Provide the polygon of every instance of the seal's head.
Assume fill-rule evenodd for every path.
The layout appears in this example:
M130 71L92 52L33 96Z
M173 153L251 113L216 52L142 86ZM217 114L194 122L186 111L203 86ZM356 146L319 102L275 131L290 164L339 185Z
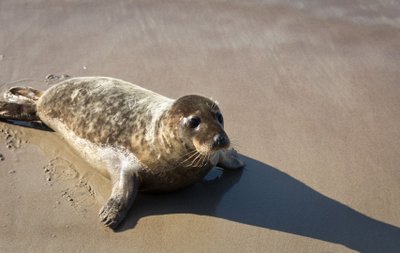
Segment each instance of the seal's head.
M224 130L224 126L223 117L217 104L208 98L196 95L189 95L177 99L170 110L175 116L174 124L180 138L180 139L187 148L197 150L200 154L208 156L219 150L228 148L230 144L230 140Z

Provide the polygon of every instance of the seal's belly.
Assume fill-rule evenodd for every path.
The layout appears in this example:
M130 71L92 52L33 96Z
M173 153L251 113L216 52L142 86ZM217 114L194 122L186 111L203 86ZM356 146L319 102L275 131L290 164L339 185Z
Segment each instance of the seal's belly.
M46 123L66 140L75 151L93 167L95 168L104 175L111 177L118 174L119 171L128 169L133 170L143 166L135 155L120 147L115 147L104 145L100 145L87 140L78 136L60 121L52 119L47 119Z
M139 171L139 175L141 182L140 190L146 192L165 192L174 191L188 186L192 184L201 180L214 166L212 163L209 163L201 168L186 168L182 167L169 170L145 170Z
M208 162L201 167L176 167L172 169L162 168L157 168L157 167L141 170L139 170L139 174L141 181L141 185L140 190L150 192L165 192L177 190L188 186L202 180L209 171L216 166L218 161L220 157L220 153L216 151L210 158Z

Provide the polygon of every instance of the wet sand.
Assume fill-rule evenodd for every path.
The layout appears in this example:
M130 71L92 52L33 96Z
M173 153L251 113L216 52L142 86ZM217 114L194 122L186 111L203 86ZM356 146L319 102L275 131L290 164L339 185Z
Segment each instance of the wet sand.
M287 1L136 1L132 3L100 1L0 1L0 93L14 85L27 85L44 90L53 84L45 80L47 74L68 74L72 76L111 76L126 80L173 98L188 94L202 94L217 100L224 113L227 132L247 163L245 170L236 173L214 170L201 182L180 192L158 195L140 194L122 226L117 233L102 227L96 215L110 192L110 181L91 168L55 133L0 123L0 252L231 252L397 252L400 247L400 127L400 3L393 1L333 1L326 3L311 0Z

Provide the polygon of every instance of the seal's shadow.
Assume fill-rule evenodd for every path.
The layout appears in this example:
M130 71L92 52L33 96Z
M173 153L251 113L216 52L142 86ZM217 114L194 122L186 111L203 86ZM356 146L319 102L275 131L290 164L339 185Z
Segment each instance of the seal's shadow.
M347 206L325 196L292 177L268 165L247 157L243 157L247 165L244 170L235 172L223 172L219 169L214 170L200 183L178 192L166 194L140 194L126 220L119 231L123 231L134 227L138 219L144 216L173 213L190 213L213 216L246 224L309 237L333 243L337 243L361 252L397 252L400 248L400 228L368 217Z

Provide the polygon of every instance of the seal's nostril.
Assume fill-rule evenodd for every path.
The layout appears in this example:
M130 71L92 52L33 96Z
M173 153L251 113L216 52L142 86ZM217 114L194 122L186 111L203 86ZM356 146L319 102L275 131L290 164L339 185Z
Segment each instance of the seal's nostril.
M213 139L215 147L216 146L218 146L220 144L221 140L221 136L222 135L219 134L215 135Z
M228 144L228 140L226 136L222 134L219 134L215 135L213 139L214 143L214 145L215 147L220 146L224 146Z

